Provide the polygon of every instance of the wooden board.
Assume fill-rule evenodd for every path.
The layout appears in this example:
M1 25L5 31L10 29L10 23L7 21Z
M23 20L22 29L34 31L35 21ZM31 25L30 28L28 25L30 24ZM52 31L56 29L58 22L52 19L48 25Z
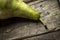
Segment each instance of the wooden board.
M50 26L51 27L47 26L48 29L46 29L44 25L39 21L36 21L23 18L11 18L4 20L0 20L0 25L1 23L0 28L0 40L10 40L18 38L26 37L35 35L44 33L49 31L55 28L54 26L53 28ZM40 9L42 5L46 5L47 7L47 3L45 3L49 1L41 0L37 0L39 1L32 1L34 2L29 1L29 4L27 1L28 6L29 5L36 10L39 12L44 11ZM34 40L34 39L38 40L36 39L41 40L37 38L41 38L39 37L35 38L37 37L34 38L33 36L33 39L32 38L28 39L24 39L24 40ZM48 2L50 3L51 4L50 2L52 2L52 1ZM57 1L53 1L53 2L55 2ZM46 36L42 37L43 38ZM45 40L44 38L43 40ZM53 40L52 38L51 40ZM25 0L25 2L26 2L26 1ZM32 4L33 4L33 5L32 6ZM34 7L35 7L36 8L34 8ZM45 8L46 8L46 7L45 6ZM52 37L52 36L51 35L51 37Z

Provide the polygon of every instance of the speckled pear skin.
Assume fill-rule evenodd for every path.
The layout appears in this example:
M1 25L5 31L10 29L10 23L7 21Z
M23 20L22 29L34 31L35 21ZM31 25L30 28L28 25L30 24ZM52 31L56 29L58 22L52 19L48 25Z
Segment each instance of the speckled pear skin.
M38 20L40 16L39 13L29 6L21 0L10 0L10 1L7 1L7 0L6 1L0 1L0 5L3 2L4 2L3 5L1 5L2 7L0 7L1 8L1 11L0 11L0 19L6 19L11 17L23 17L24 18L32 19L32 20ZM3 7L3 8L2 8Z

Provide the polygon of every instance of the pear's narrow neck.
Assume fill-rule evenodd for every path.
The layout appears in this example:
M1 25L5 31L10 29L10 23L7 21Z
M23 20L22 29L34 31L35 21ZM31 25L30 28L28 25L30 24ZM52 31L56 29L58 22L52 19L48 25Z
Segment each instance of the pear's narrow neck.
M35 20L38 20L40 17L39 13L35 10L29 6L25 3L23 2L19 3L17 2L16 6L15 4L16 10L14 10L14 16L18 17L22 17Z

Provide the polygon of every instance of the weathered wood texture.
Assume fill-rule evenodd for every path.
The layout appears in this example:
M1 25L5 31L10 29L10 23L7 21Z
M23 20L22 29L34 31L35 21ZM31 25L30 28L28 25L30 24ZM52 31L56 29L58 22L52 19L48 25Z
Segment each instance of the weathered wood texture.
M56 31L58 32L54 32L43 35L38 36L30 38L24 39L25 40L60 40L60 31Z
M60 8L58 4L57 0L40 0L35 2L29 3L30 6L39 12L41 17L39 18L41 19L45 22L43 22L46 26L47 24L47 28L50 30L56 28L60 26L60 18L59 20L60 14Z
M2 24L0 30L0 39L3 40L8 40L12 39L19 38L27 36L30 36L42 33L46 32L46 30L44 26L38 21L29 20L27 19L16 18L12 19L14 18L7 20L3 22L1 22ZM8 21L8 22L7 23L7 21Z
M12 39L16 39L16 38L22 38L22 37L26 37L26 36L28 37L28 36L32 36L38 34L44 33L53 29L56 28L57 25L58 24L58 26L59 26L58 22L60 22L60 21L58 21L59 19L60 14L59 14L60 12L59 12L58 4L56 0L48 0L46 1L46 0L38 0L38 1L30 2L30 3L27 2L29 6L29 5L36 10L41 13L41 18L44 19L45 22L43 23L47 25L48 30L47 31L43 24L40 21L34 21L34 20L24 19L24 18L11 18L12 19L0 20L0 24L2 24L0 25L0 40L12 40ZM43 35L43 36L39 36L39 37L28 38L23 40L53 40L54 39L54 40L60 40L58 38L56 38L55 33L52 33L52 34L48 34L46 36ZM52 15L51 18L50 18L50 16L48 17L45 16L46 13L47 13L51 15L51 14L54 14L55 15L54 13L56 12L58 14L58 18L56 18L57 16L56 17ZM58 34L58 32L57 32L57 37L58 37L59 34ZM54 25L52 25L52 23L54 24L56 24L55 26ZM54 20L58 21L58 22L53 21ZM42 14L44 17L42 17ZM49 20L49 19L52 19L52 20ZM44 19L45 17L46 19ZM58 19L58 20L56 20L56 19ZM54 35L54 37L52 35ZM56 39L54 39L55 37ZM57 28L58 29L59 27ZM48 37L48 39L47 38ZM54 18L55 18L55 19ZM48 19L48 20L47 19ZM53 22L52 22L53 21ZM57 23L57 24L56 23ZM60 32L59 33L60 33ZM50 39L49 39L50 38Z

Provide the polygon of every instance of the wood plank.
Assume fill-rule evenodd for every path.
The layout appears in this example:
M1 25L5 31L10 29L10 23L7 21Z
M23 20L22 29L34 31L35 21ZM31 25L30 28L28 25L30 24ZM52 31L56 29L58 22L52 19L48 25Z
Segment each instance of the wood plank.
M44 26L40 21L34 21L34 20L24 19L24 18L11 18L11 19L7 19L0 22L1 25L0 25L1 28L0 28L0 38L1 40L11 40L17 38L25 37L25 36L32 36L33 35L44 33L51 30L57 27L54 26L51 24L52 21L56 19L53 19L53 18L55 18L54 16L53 18L51 17L53 20L52 21L50 20L48 21L48 23L46 23L47 26L49 30L46 30ZM58 6L57 5L55 6L56 3L57 3L57 1L52 1L52 0L49 0L49 1L40 1L38 0L38 1L35 1L31 3L31 2L27 4L30 5L30 6L39 12L43 13L41 15L46 15L44 13L48 11L51 11L51 13L53 13L52 9L57 11L57 12L60 12L58 11ZM45 8L47 8L48 7L48 5L50 6L49 8L51 8L51 4L53 7L52 9L49 9L47 10L47 9L45 10ZM58 20L59 20L59 16L60 16L60 14L59 13ZM52 22L56 24L56 26L57 26L56 22ZM56 9L53 8L56 7ZM46 18L49 19L49 17ZM36 37L34 39L37 39ZM50 3L48 4L48 2ZM44 9L43 11L42 9ZM49 22L49 21L51 21L51 22ZM58 21L59 23L60 21ZM43 36L46 37L46 36ZM35 3L37 3L35 4ZM42 8L41 7L42 6ZM46 20L45 21L46 22ZM40 38L40 37L38 39ZM32 40L32 38L31 39ZM32 5L33 4L33 5ZM42 5L43 5L43 6ZM56 6L57 6L57 7ZM57 10L56 9L57 9ZM54 11L55 12L55 11ZM57 21L57 20L56 21ZM44 23L45 24L45 23ZM50 23L50 24L49 23ZM59 26L59 25L58 25ZM57 28L58 29L58 28ZM47 36L48 37L48 36ZM51 36L52 37L52 36ZM43 37L42 37L43 38ZM27 39L28 40L28 39ZM29 39L30 40L30 39ZM42 40L43 40L43 39Z

